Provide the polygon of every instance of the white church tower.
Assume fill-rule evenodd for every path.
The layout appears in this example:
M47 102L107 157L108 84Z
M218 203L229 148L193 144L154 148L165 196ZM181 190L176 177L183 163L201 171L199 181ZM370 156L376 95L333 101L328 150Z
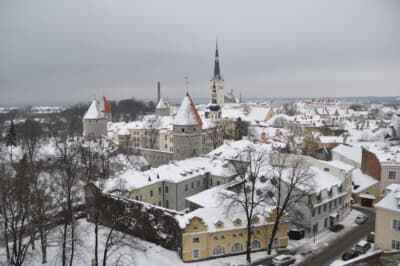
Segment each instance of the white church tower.
M218 46L216 42L215 60L214 65L214 73L212 78L210 81L210 103L212 103L214 94L213 90L215 89L216 93L216 100L218 105L223 106L224 102L224 81L221 75L220 68L219 57Z

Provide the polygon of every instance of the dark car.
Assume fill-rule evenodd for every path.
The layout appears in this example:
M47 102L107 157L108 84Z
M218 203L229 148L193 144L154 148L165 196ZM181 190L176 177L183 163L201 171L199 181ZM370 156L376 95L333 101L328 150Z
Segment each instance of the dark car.
M294 240L299 240L303 238L304 238L305 233L304 228L300 228L302 229L291 229L288 234L289 238L289 239Z
M342 261L343 259L344 261L352 259L358 256L359 256L360 253L358 251L349 249L350 250L346 250L342 257Z
M329 226L329 230L333 232L338 232L340 231L345 227L341 224L336 224L334 225L330 227Z
M363 224L368 220L368 216L364 215L360 215L356 217L355 222L357 224Z
M372 243L374 243L374 239L375 233L374 232L370 232L367 236L367 242Z

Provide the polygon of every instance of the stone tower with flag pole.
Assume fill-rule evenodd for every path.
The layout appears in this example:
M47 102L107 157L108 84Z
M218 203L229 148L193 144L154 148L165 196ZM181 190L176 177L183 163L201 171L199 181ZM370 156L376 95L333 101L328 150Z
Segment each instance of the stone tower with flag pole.
M214 72L211 80L210 81L210 103L214 102L213 101L213 94L214 94L213 90L217 91L216 92L216 103L221 106L223 106L224 102L224 82L223 78L221 74L220 67L219 54L218 47L218 43L216 42L215 58L214 65Z

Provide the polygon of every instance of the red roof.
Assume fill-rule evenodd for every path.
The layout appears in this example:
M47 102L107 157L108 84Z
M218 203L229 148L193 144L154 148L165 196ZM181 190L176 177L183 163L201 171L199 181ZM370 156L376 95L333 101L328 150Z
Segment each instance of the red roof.
M106 96L103 96L104 104L104 109L105 113L111 113L111 109L105 97Z

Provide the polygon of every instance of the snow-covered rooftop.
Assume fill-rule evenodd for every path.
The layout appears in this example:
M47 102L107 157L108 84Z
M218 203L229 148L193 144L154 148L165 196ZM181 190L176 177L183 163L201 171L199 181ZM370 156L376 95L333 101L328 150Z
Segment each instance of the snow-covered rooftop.
M183 99L182 103L173 121L174 126L175 125L202 125L202 121L193 102L190 97L188 93Z
M99 109L99 103L94 99L88 109L86 113L83 118L84 119L97 119L102 118L104 117L100 110Z
M381 200L378 203L374 204L375 208L379 208L387 210L396 212L400 212L399 204L398 203L398 198L397 200L396 195L400 190L400 184L392 184L391 187L392 191L391 191Z
M341 144L333 149L332 152L334 152L342 156L359 164L361 164L362 154L362 150L361 148L349 145L345 145Z
M378 183L379 183L379 181L370 176L363 173L362 172L360 169L355 169L352 173L353 188L352 192L355 193L359 193L372 186Z

